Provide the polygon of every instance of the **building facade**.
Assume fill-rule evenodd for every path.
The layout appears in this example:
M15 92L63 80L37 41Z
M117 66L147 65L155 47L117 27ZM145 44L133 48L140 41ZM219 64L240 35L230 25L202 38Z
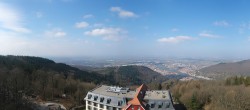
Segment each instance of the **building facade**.
M174 110L174 109L170 92L166 90L147 90L147 86L143 84L134 91L129 90L129 88L117 87L115 87L103 85L96 88L91 91L89 91L85 98L84 97L86 104L86 110Z

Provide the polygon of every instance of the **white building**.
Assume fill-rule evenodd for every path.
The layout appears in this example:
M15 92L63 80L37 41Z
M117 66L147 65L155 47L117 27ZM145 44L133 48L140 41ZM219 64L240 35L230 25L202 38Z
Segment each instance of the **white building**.
M136 91L131 91L127 88L119 87L114 87L110 86L102 85L88 92L87 96L85 97L86 105L86 110L136 110L141 109L148 110L174 110L174 109L171 96L168 90L158 90L148 91L146 86L145 85L141 85Z

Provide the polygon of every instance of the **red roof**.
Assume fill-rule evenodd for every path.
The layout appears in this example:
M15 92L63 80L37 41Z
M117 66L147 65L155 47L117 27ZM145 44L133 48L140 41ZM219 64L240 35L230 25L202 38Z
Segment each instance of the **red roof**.
M138 88L137 87L136 93L133 99L129 101L127 106L123 108L127 108L132 105L139 105L143 107L145 110L145 105L143 103L143 99L147 89L147 86L143 84Z

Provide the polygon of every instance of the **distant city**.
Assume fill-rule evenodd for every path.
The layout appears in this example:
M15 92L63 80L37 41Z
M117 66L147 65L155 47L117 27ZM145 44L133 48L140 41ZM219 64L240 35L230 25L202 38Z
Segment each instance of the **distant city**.
M198 79L202 79L211 80L211 78L210 78L196 74L196 72L203 68L213 65L221 63L230 62L235 62L240 60L231 59L227 59L209 58L204 59L184 58L170 58L166 59L156 58L142 58L138 60L138 58L134 59L117 59L119 58L113 59L101 59L85 58L87 59L81 58L75 58L77 59L71 58L53 58L56 62L60 62L68 64L74 66L81 66L93 68L102 68L109 67L124 66L135 65L140 66L144 66L149 68L167 77L176 79L185 80Z

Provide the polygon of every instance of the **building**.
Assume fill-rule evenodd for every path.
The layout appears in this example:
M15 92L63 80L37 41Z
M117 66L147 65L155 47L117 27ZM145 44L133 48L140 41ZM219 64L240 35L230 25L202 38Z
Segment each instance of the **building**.
M129 88L117 87L108 86L104 85L98 87L88 92L86 98L85 96L86 106L86 110L174 110L174 109L170 92L166 90L150 90L152 91L147 90L147 86L143 84L134 91L129 90Z

